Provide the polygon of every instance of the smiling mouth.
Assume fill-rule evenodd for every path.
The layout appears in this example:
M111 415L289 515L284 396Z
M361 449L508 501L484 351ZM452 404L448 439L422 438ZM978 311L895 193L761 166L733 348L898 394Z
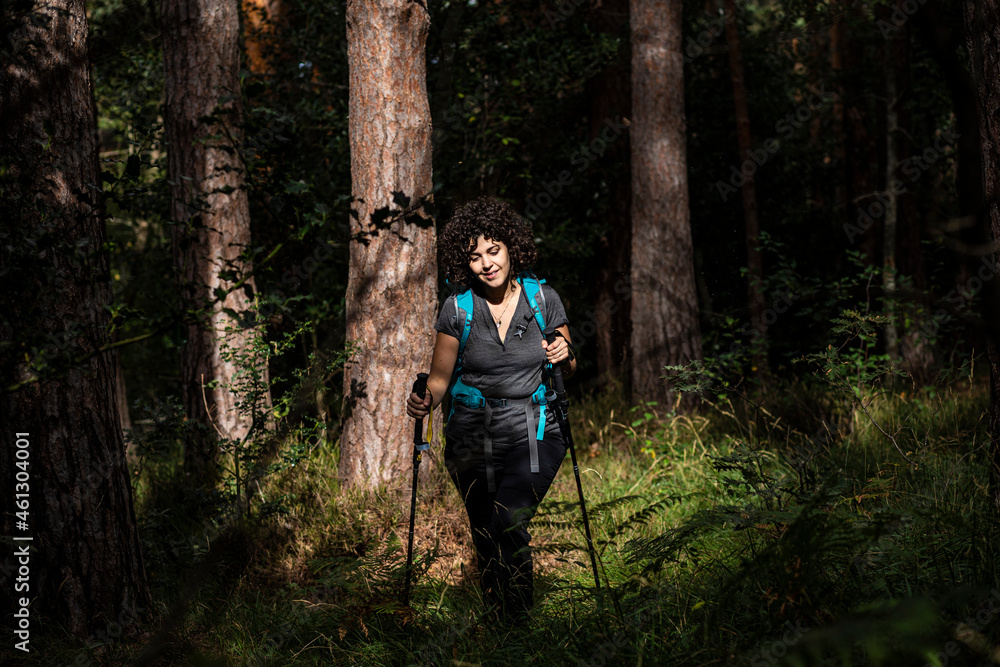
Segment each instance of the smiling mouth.
M488 273L484 273L483 276L487 279L491 279L497 276L499 272L498 268L492 272Z

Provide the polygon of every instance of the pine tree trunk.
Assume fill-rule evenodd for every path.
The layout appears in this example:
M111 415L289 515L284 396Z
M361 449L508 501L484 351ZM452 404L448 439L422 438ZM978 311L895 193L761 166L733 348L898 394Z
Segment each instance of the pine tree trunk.
M699 314L694 273L687 178L681 22L681 3L670 0L631 0L630 9L632 56L632 264L631 336L633 401L657 401L664 406L672 404L672 392L662 379L665 365L680 365L702 357Z
M863 76L865 45L855 30L849 37L844 59L844 79L846 114L846 127L845 140L847 177L851 198L846 210L845 227L855 230L848 238L852 250L862 250L866 265L875 264L878 241L878 234L882 224L882 215L879 208L872 205L879 201L874 197L880 178L875 169L878 163L878 153L876 141L869 129L873 115L869 104L870 94L862 85ZM853 1L845 5L851 13L858 11Z
M897 113L898 97L894 65L891 61L886 69L886 129L885 186L884 195L886 199L883 233L883 287L885 294L885 313L888 318L885 328L885 350L890 359L897 362L899 358L899 334L897 326L898 310L895 303L897 284L896 249L897 241L897 200L895 191L892 185L897 169L896 144L898 140L898 117ZM892 44L887 44L888 51Z
M847 21L853 0L841 0L834 5L840 10L829 29L830 64L834 79L834 87L836 95L833 106L834 157L836 168L836 181L834 187L834 209L851 208L846 201L848 189L846 166L846 107L844 101L843 77L844 71L844 52L847 41Z
M962 36L956 36L951 29L947 14L938 0L927 0L925 5L913 17L919 27L918 34L937 63L950 94L958 136L957 145L956 187L958 196L958 212L963 220L956 235L952 239L959 247L960 267L954 282L955 286L964 289L981 264L981 248L986 248L991 236L989 220L981 214L984 206L980 131L976 85L959 54ZM967 350L981 350L987 346L982 332L972 327L964 327L960 332ZM984 288L984 296L996 289L996 280L990 280Z
M903 327L900 336L900 355L903 367L918 386L924 386L933 380L934 355L933 348L922 329L925 324L914 305L914 299L929 312L930 305L922 295L926 294L927 284L922 245L923 222L915 200L915 184L908 187L897 168L891 175L906 191L895 193L897 221L896 267L898 275L905 276L908 284L904 287L914 296L906 299L907 312L896 314ZM891 60L897 92L896 114L899 131L895 151L898 165L906 164L918 148L912 144L912 124L910 110L913 93L910 59L911 24L906 21L890 40ZM902 11L903 0L897 0L896 6Z
M0 54L0 219L5 231L4 267L5 281L0 311L0 343L18 346L17 353L0 356L2 387L25 383L18 391L0 393L0 487L3 491L2 534L15 539L7 545L0 570L0 607L9 625L13 606L23 597L31 600L29 628L36 638L41 617L49 631L84 638L108 631L109 624L131 625L151 605L137 529L116 394L116 351L98 351L110 345L108 310L111 294L100 196L96 118L88 66L86 5L80 0L53 0L22 5L3 17L1 38L7 48ZM49 341L48 351L71 362L54 377L24 359ZM15 507L16 493L27 493L27 506ZM15 577L26 576L27 589L15 589ZM7 648L21 639L7 631ZM14 555L30 546L28 556Z
M759 247L760 231L755 179L750 173L741 189L745 223L747 266L747 290L750 318L761 334L766 334L767 324L764 320L765 303L762 286L763 280L762 262ZM739 164L751 159L752 141L742 54L739 40L736 5L734 0L725 0L725 12L734 18L726 24L726 29L740 159ZM762 371L766 371L766 352L755 356L755 363Z
M380 483L405 484L412 448L412 422L405 415L405 399L417 373L429 369L437 301L436 236L430 210L424 205L432 190L431 167L431 122L426 91L425 47L430 18L422 4L403 0L350 0L347 9L348 58L350 74L350 117L349 126L354 207L350 221L352 236L346 307L347 337L358 349L345 371L344 388L346 402L341 443L340 473L347 485L372 487Z
M596 275L597 285L593 319L599 381L604 382L620 377L628 362L631 324L629 302L630 297L631 205L630 135L626 132L609 144L603 157L610 173L610 197L605 211L607 232L601 240L601 265ZM608 120L618 122L631 116L631 91L630 78L631 56L629 37L629 0L607 0L592 10L592 23L603 32L622 38L623 46L617 58L588 84L588 96L591 101L590 128L592 141L606 131Z
M174 262L187 308L202 311L203 317L187 326L187 340L181 353L185 414L206 426L206 437L185 444L185 470L201 481L210 481L217 454L212 443L214 434L233 439L245 438L254 420L250 413L240 414L236 387L237 363L226 355L245 355L249 362L253 320L249 307L255 287L250 264L240 256L250 249L250 217L242 162L237 151L241 137L242 113L239 88L238 17L236 0L161 0L165 79L165 129L172 194ZM265 389L262 406L256 412L259 424L271 400ZM268 381L266 365L258 359L255 363L265 388ZM219 301L216 290L231 291ZM225 308L240 316L237 320L225 312ZM235 290L234 285L246 277L245 283Z
M281 0L242 0L241 6L244 18L244 44L248 69L256 75L274 74L273 60L280 45L276 38L275 27L284 20L285 8Z
M1000 120L995 112L1000 106L1000 0L966 0L964 7L967 48L978 93L985 214L993 241L1000 239ZM983 308L987 326L990 379L990 497L996 509L1000 513L1000 329L997 319L1000 314L1000 301L997 297L997 289L984 290ZM990 257L995 267L999 255L994 251ZM986 284L997 282L995 277Z

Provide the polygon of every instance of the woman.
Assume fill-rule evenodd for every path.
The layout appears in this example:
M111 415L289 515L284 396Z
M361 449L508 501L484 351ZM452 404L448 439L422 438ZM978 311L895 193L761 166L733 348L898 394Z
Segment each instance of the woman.
M448 394L456 364L460 364L460 373L446 430L445 463L468 512L485 602L506 621L523 622L533 602L532 566L527 525L552 482L567 450L553 414L543 414L545 364L563 363L565 377L575 372L566 313L556 291L531 277L518 277L537 257L530 228L505 201L483 196L459 208L440 236L439 247L446 274L461 292L446 299L434 329L438 330L425 397L409 394L406 411L412 418L422 418ZM541 325L560 334L550 346L545 342ZM472 307L470 327L466 330L467 310L458 304ZM467 338L459 360L463 332ZM542 321L533 313L534 304Z

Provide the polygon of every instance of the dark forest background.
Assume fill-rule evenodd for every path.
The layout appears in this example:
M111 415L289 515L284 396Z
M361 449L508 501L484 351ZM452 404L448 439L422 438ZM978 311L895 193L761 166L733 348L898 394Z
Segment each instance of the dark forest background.
M903 300L928 348L914 359L921 383L932 381L936 371L986 345L956 312L933 318L945 295L959 287L969 311L975 311L976 296L963 289L977 261L955 248L976 230L963 216L977 207L961 188L958 152L969 133L961 131L956 107L971 91L959 9L929 1L897 30L887 6L820 5L791 3L739 7L753 146L775 138L781 146L754 168L760 220L765 290L769 305L782 294L793 300L789 312L769 327L769 357L779 373L798 355L828 341L830 320L842 308L881 304L881 277L869 285L867 272L883 266L882 217L877 206L868 228L862 216L886 189L886 67L898 67L898 178L907 190L899 199L898 261ZM456 204L484 192L504 197L530 216L542 255L537 268L564 295L573 322L592 321L597 290L619 233L627 233L628 165L627 138L627 7L579 5L571 11L535 5L434 5L428 48L428 91L434 123L434 195L441 222ZM350 203L344 16L339 4L315 8L285 3L281 53L266 76L243 73L254 251L263 257L280 244L281 252L254 272L261 290L277 311L275 336L304 320L315 322L316 335L280 362L301 365L309 352L342 348L348 210ZM92 6L94 81L101 117L103 168L119 180L109 204L115 283L120 300L141 313L157 312L174 294L169 246L167 185L162 178L162 72L156 7L137 3ZM725 34L713 35L724 22L720 7L691 3L684 5L685 73L691 223L705 355L726 354L750 319L746 298L744 213L738 189L740 160ZM180 392L170 352L180 341L168 335L122 350L129 401ZM581 381L597 380L595 335L580 335ZM303 264L325 240L341 249L308 269ZM137 156L141 179L128 181L125 171L130 156ZM832 41L837 29L847 34L836 66ZM606 127L615 138L590 145ZM557 181L564 170L572 176L568 186Z
M702 353L661 372L664 394L640 396L629 379L646 361L632 352L630 308L632 54L628 1L446 0L427 2L426 87L432 121L433 196L422 205L441 227L458 204L484 193L504 198L531 221L540 255L535 271L559 291L567 308L580 367L571 384L573 425L596 529L604 588L593 591L567 464L534 524L539 602L532 625L520 630L490 627L479 614L471 547L460 503L434 450L421 489L413 604L399 605L410 480L404 475L373 490L342 484L339 442L346 409L343 374L357 348L347 335L352 199L347 5L288 0L242 5L239 84L219 99L242 107L238 138L228 145L242 163L252 242L242 253L253 274L257 336L242 359L241 411L267 410L271 420L232 440L185 412L181 352L197 315L178 289L165 99L161 6L139 0L95 0L87 4L89 62L99 135L99 184L110 297L104 309L119 360L115 379L139 543L150 593L122 613L103 611L77 626L47 606L36 616L31 654L0 646L4 659L51 664L682 664L687 665L998 664L997 495L991 468L989 357L996 271L984 187L983 89L996 87L969 65L995 56L970 53L970 0L682 2L681 26L689 207ZM82 357L65 335L8 315L3 317L5 372L30 357L34 381L59 382ZM18 230L16 157L2 156L4 279L18 285L36 243ZM214 442L213 472L196 482L185 460L192 442ZM759 233L748 232L748 187L753 188ZM733 35L742 55L742 84L734 86ZM3 378L5 393L26 391L14 374ZM759 247L760 269L748 263L748 247ZM59 492L75 498L72 479Z

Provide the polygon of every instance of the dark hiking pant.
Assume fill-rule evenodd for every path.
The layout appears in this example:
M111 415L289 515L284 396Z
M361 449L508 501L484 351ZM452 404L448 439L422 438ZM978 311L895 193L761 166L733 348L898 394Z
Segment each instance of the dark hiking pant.
M528 440L511 444L492 442L492 455L496 492L488 492L483 440L481 434L447 436L445 462L452 479L462 497L469 517L485 604L498 610L506 620L521 620L533 604L532 560L527 526L550 486L566 453L566 447L561 436L548 433L543 440L538 441L539 472L531 473Z

